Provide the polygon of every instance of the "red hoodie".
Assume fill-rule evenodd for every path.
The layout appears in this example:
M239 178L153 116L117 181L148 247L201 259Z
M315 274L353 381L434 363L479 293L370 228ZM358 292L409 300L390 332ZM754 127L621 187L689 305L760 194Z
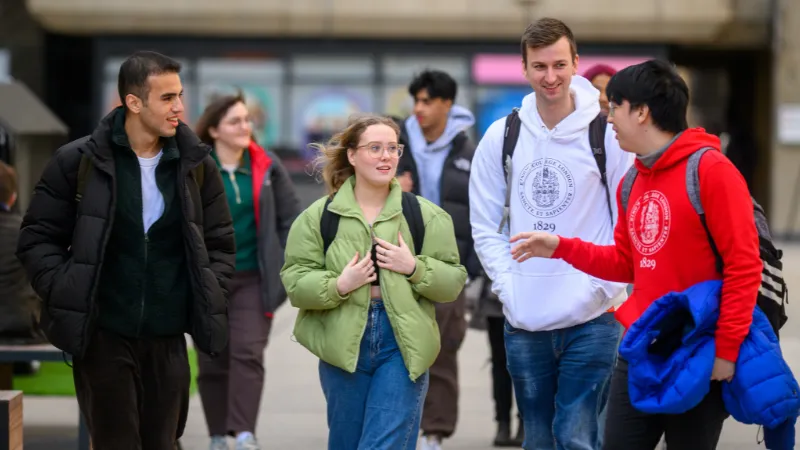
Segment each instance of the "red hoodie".
M689 199L686 187L686 169L688 158L693 152L704 147L717 149L704 154L699 166L700 196L709 229L724 263L723 283L716 337L716 356L735 362L741 345L749 330L761 280L762 265L750 194L742 175L721 152L719 139L699 128L684 131L649 169L637 159L635 163L639 173L633 185L624 217L621 204L621 182L616 195L621 215L615 227L615 245L600 246L573 238L562 238L552 258L561 258L587 274L611 281L633 283L633 294L616 312L617 319L627 328L640 317L653 301L669 292L682 291L702 281L721 278L716 269L715 257L702 224Z

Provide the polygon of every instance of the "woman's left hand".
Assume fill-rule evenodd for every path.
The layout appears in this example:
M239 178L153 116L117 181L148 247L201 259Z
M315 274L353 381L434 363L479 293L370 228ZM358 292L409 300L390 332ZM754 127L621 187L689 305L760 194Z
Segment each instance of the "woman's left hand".
M412 275L416 268L416 260L408 247L404 241L402 235L399 233L399 246L394 245L377 237L374 238L378 244L377 249L378 266L382 269L386 269L408 276Z

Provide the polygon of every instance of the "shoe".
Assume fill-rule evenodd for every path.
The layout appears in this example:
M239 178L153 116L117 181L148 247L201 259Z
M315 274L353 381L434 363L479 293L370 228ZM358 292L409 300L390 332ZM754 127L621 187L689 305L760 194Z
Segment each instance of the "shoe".
M223 436L212 436L210 445L208 450L229 450L226 438Z
M518 427L517 434L513 440L514 446L522 447L523 444L525 439L525 432L524 427L522 423L519 423Z
M241 438L237 438L235 450L261 450L261 448L253 435L248 433L245 437Z
M441 441L438 436L431 435L429 436L422 436L420 443L420 450L442 450Z
M511 437L511 430L509 422L498 422L498 428L497 433L494 439L493 444L494 447L510 447L514 446L515 442Z

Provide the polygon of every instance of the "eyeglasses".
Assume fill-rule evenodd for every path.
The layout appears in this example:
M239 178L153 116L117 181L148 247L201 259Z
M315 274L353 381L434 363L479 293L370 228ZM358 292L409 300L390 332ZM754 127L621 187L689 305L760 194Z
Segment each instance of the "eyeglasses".
M381 142L371 142L357 147L355 149L367 148L369 154L372 158L379 159L383 154L384 150L393 158L398 158L402 156L404 147L402 144L390 143L384 146Z

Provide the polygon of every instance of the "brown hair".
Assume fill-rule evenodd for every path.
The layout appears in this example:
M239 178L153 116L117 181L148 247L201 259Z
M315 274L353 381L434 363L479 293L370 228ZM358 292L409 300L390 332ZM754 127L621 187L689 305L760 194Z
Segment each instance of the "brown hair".
M577 47L572 30L562 21L554 18L542 18L531 24L525 29L521 39L521 51L523 63L527 65L527 48L536 49L549 46L554 44L563 37L567 38L569 42L573 61L577 55Z
M196 127L196 133L203 142L213 147L214 141L210 134L210 128L217 128L223 118L233 106L239 103L246 104L243 94L239 94L220 97L213 100L205 109L198 121Z
M17 178L16 171L9 165L2 161L0 161L0 203L8 204L17 190Z
M347 179L355 173L354 168L350 163L348 157L348 150L356 148L362 135L369 126L376 125L385 125L391 127L399 137L400 129L396 122L388 117L376 115L356 115L350 117L347 127L340 132L332 136L326 145L315 143L310 144L310 147L317 149L320 154L315 160L315 165L322 176L330 195L336 193Z

